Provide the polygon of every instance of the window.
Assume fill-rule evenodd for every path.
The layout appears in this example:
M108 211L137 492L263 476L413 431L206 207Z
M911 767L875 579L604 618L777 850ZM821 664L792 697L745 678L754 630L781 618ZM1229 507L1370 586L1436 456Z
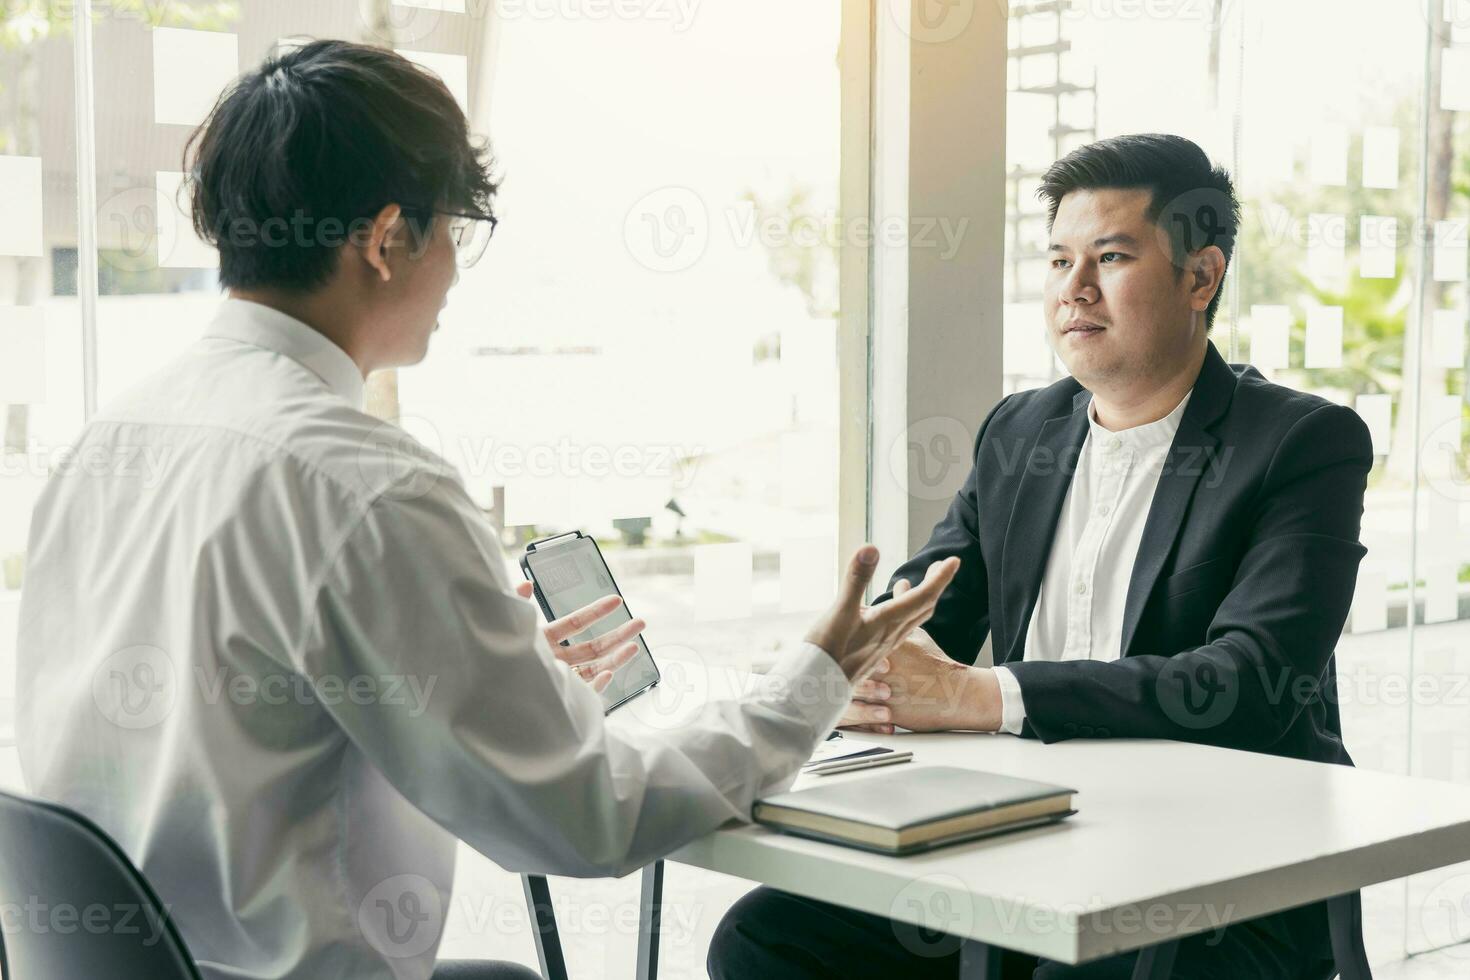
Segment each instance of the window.
M14 695L14 649L30 512L51 468L59 462L83 420L81 320L76 292L52 287L74 279L77 215L74 108L70 96L73 65L69 22L58 15L15 13L13 6L0 13L0 74L5 80L0 112L0 211L5 217L0 233L0 746L12 738ZM14 782L14 763L0 758L0 780Z
M492 137L504 177L495 242L453 293L425 362L369 379L368 406L454 462L514 558L530 538L577 526L596 535L664 665L668 692L706 668L761 666L795 643L832 595L838 559L838 486L863 497L865 473L839 473L838 318L841 4L794 5L774 0L589 4L334 0L303 5L282 0L178 0L172 4L91 4L91 102L73 84L79 5L11 4L0 12L0 63L7 86L0 119L0 399L6 434L0 495L0 730L10 727L15 634L29 513L41 486L79 430L88 404L105 403L185 348L201 331L219 301L215 253L196 238L178 196L183 145L222 87L277 46L332 36L392 46L440 75L466 108L474 130ZM480 858L466 852L444 954L533 957L526 924L493 935L483 913L497 894L519 908L519 886ZM701 964L705 938L666 934L665 961ZM591 934L582 950L568 934L572 963L624 957ZM0 783L20 785L12 752L0 753ZM865 401L863 386L842 397Z
M1454 692L1467 670L1470 568L1464 543L1466 230L1470 204L1458 175L1466 158L1464 113L1470 102L1464 7L1430 0L1428 18L1370 2L1180 0L1155 4L1075 0L1060 4L1013 5L1007 146L1011 209L1007 238L1006 379L1008 391L1049 383L1063 372L1043 341L1040 296L1047 228L1034 190L1042 168L1082 142L1130 132L1172 132L1192 138L1234 174L1245 219L1212 338L1229 361L1249 361L1270 379L1355 408L1373 433L1376 462L1369 479L1362 539L1368 549L1337 664L1346 745L1359 766L1445 779L1470 780L1470 735L1463 696ZM1370 943L1415 952L1463 941L1470 934L1463 867L1410 879L1406 894L1398 882L1368 890Z
M501 224L483 260L461 276L426 362L399 373L399 400L406 427L439 444L504 531L512 555L535 536L581 527L597 536L632 608L649 621L652 644L720 662L757 663L799 640L811 613L829 601L837 560L837 193L839 166L838 6L705 2L683 19L676 5L649 5L640 17L500 16L492 83L472 93L470 109L492 136L503 173Z

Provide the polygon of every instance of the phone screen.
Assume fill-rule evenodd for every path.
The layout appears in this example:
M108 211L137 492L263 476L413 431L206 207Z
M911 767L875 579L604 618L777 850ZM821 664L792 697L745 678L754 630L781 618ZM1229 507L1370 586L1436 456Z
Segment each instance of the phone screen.
M526 554L526 563L553 620L561 618L605 596L620 593L593 539L584 537ZM643 638L640 634L635 640L639 649L632 659L616 670L610 683L601 693L605 708L611 708L653 685L659 678L659 672ZM606 633L629 621L632 617L625 603L605 618L570 638L572 643L584 642Z

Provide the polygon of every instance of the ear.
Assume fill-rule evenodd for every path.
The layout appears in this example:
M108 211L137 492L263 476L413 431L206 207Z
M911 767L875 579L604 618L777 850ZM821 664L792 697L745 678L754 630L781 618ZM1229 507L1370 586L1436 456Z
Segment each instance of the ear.
M388 249L398 244L397 226L401 218L401 207L396 204L388 204L373 218L368 233L360 245L363 257L383 283L392 279L392 272L388 259Z
M1223 252L1218 246L1211 245L1203 248L1189 256L1187 269L1190 275L1189 285L1191 302L1191 308L1196 311L1205 310L1217 292L1224 277L1226 264Z

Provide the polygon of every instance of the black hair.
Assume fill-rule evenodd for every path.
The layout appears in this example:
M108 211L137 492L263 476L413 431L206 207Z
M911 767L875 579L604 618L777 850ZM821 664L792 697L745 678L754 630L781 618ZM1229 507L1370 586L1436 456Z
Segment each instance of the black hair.
M463 111L441 79L391 50L336 40L320 40L274 54L228 87L186 144L184 169L195 231L219 249L221 286L309 291L325 283L334 270L341 244L364 241L373 216L389 203L398 203L421 246L437 209L489 218L496 189L488 147L471 137Z
M1080 147L1053 164L1044 174L1037 196L1048 203L1047 229L1051 228L1063 197L1072 191L1098 189L1146 189L1152 194L1147 216L1168 235L1175 267L1182 272L1187 255L1213 244L1222 250L1227 271L1242 215L1229 172L1214 164L1198 145L1183 137L1165 134L1133 134L1102 140ZM1223 291L1224 276L1206 311L1206 330L1212 327Z

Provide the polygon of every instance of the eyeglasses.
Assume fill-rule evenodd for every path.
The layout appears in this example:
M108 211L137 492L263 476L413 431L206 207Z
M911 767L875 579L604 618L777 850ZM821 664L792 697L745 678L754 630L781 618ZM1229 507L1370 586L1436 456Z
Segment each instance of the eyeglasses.
M482 257L498 223L498 219L493 216L440 211L450 218L447 228L450 237L455 246L457 264L463 268L470 268Z
M404 208L405 213L427 216L438 214L448 217L447 230L456 252L456 262L462 268L470 268L482 257L498 223L498 219L490 215L434 209ZM413 253L416 259L428 246L430 235L416 233L418 244Z

